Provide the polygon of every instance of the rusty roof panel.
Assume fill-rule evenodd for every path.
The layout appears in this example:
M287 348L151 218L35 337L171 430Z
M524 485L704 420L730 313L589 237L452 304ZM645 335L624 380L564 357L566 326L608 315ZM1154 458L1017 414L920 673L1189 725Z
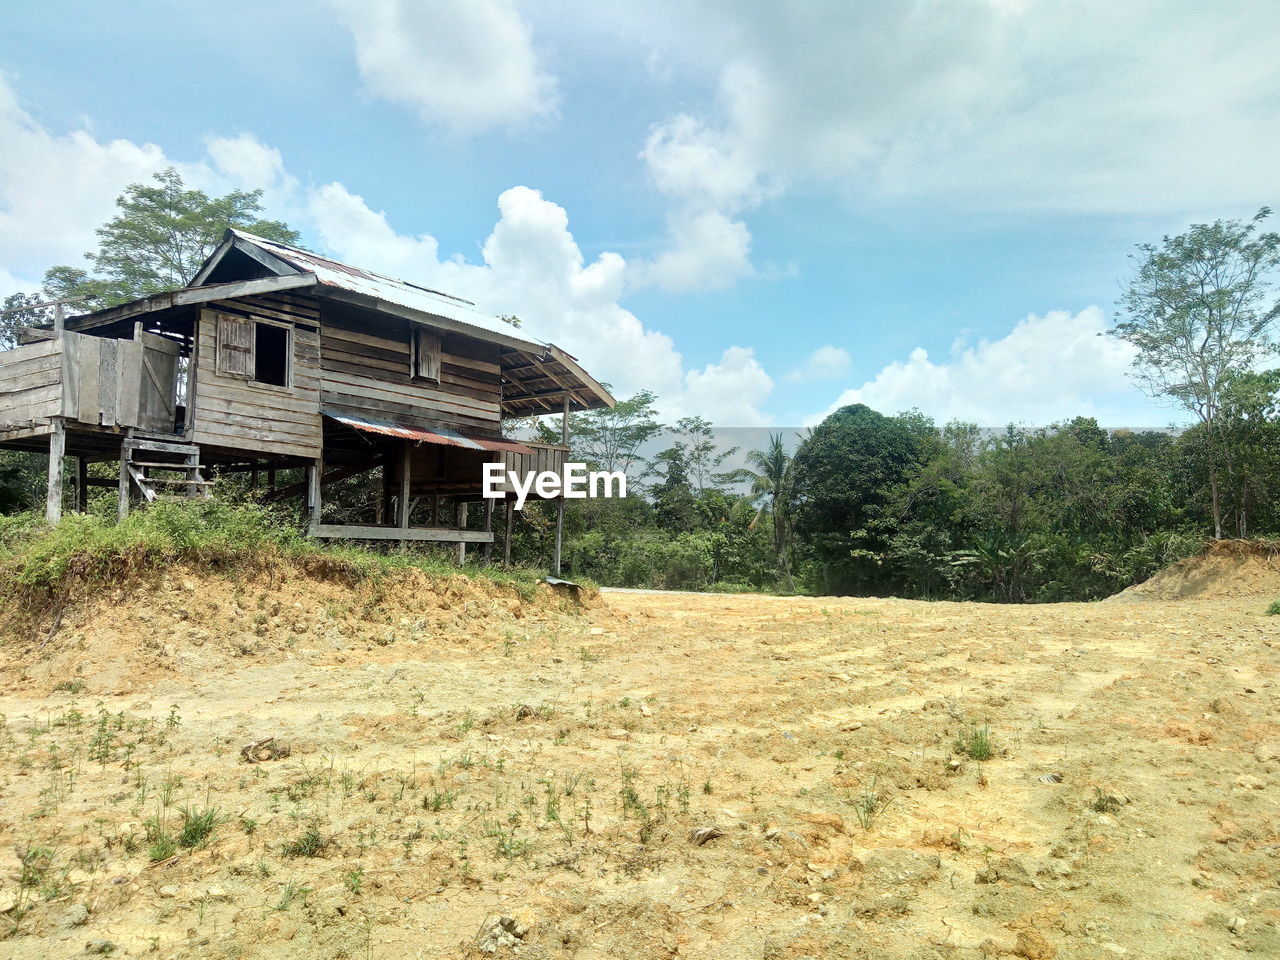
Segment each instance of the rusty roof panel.
M427 288L333 260L314 253L271 241L243 231L233 230L234 235L299 270L315 275L319 283L368 296L484 330L545 347L545 343L523 326L518 328L478 309L469 301Z
M359 431L403 438L415 441L484 451L532 454L533 450L520 442L502 437L467 436L443 427L428 429L352 417L349 415L323 410L325 416Z

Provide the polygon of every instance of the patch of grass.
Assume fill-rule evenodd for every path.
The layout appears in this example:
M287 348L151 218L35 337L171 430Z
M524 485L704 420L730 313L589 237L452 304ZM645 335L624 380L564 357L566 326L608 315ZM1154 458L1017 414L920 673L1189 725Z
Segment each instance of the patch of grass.
M193 848L202 844L209 838L222 820L220 812L217 807L209 807L199 810L189 807L185 807L180 811L181 823L177 838L178 845L185 848Z
M330 841L322 835L316 825L312 824L298 837L282 845L282 852L284 856L297 858L302 857L312 858L321 856L328 846Z
M1119 811L1124 803L1117 797L1107 794L1100 788L1095 787L1095 795L1088 806L1091 811L1104 814L1110 814Z
M984 724L982 726L972 725L966 730L958 734L955 744L956 751L961 753L976 761L988 761L994 754L993 743L988 725Z
M1266 611L1266 615L1280 616L1280 599L1270 604Z
M184 565L220 571L267 570L290 564L316 576L338 578L355 583L374 581L402 572L414 571L442 578L453 578L461 572L447 557L406 548L383 553L363 546L318 543L305 537L295 520L280 517L261 507L214 500L161 500L131 514L122 522L94 515L70 514L50 530L34 512L0 518L0 601L31 611L60 603L81 588L153 573ZM540 574L533 569L468 566L461 573L507 585L527 601L536 595Z

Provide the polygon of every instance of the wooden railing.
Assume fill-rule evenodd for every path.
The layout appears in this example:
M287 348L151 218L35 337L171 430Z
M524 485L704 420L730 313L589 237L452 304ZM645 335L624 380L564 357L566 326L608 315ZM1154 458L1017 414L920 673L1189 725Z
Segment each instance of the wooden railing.
M533 450L533 454L507 453L502 454L492 462L503 462L506 471L514 472L522 476L528 473L552 472L563 477L564 465L569 455L569 447L563 445L524 441L520 442ZM505 482L497 487L504 492L514 492L513 486L509 482Z
M68 332L61 336L0 352L0 432L47 432L53 417L95 426L141 428L149 432L170 433L174 431L178 345L156 335L139 332L134 340L112 339Z

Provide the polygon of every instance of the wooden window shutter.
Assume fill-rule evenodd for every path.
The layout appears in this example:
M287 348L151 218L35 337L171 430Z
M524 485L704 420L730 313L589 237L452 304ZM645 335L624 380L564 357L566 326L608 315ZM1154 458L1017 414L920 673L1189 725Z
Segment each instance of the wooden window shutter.
M252 379L254 367L254 324L249 320L226 314L217 314L217 342L216 361L217 371L220 375L248 379Z
M439 382L441 374L441 338L438 334L428 330L415 330L414 376L420 378Z

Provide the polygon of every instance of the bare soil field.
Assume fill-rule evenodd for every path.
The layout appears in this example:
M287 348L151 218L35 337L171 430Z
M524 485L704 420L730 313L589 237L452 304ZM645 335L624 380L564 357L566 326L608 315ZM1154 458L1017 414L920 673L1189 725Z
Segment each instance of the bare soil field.
M1248 584L1235 591L1147 587L1103 603L1025 606L752 596L609 594L578 607L546 591L533 597L466 580L351 587L299 575L230 579L181 571L70 606L58 616L10 618L0 656L0 956L16 960L93 955L220 958L657 957L740 958L1200 958L1280 955L1280 619L1262 613L1280 594L1280 578L1264 560L1216 575Z

